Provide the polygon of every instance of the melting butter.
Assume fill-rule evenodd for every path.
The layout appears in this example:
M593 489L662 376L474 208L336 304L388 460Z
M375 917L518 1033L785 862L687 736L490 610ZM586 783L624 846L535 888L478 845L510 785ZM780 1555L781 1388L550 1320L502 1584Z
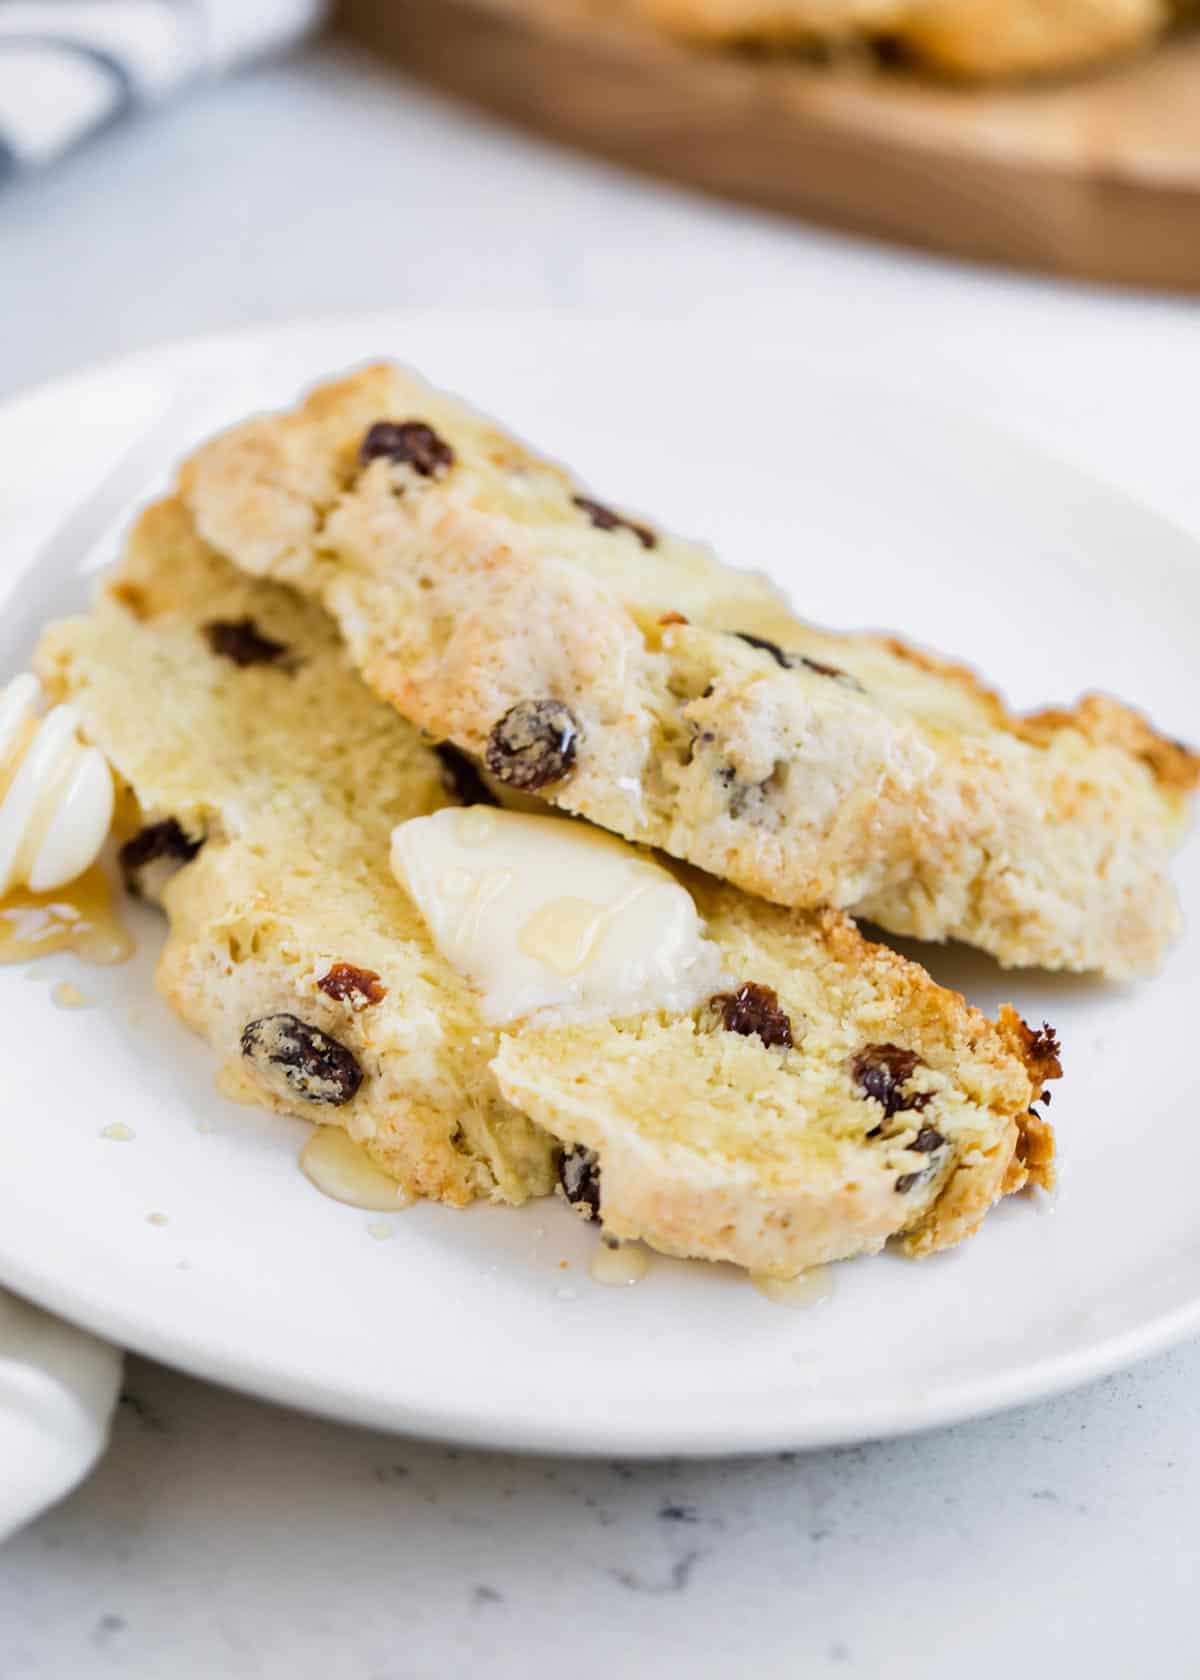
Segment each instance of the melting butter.
M299 1163L306 1177L323 1194L346 1205L372 1212L394 1212L407 1206L413 1200L404 1189L377 1166L363 1146L338 1127L322 1125L318 1127L301 1151Z
M691 896L667 869L625 842L579 823L490 808L448 809L398 825L392 836L392 869L418 906L442 955L482 993L484 1017L496 1025L549 1011L568 1019L600 1018L658 1010L686 1014L725 984L719 950L707 939Z
M81 719L73 705L61 704L39 716L42 694L36 677L23 672L0 691L0 894L23 885L36 892L50 891L74 879L95 862L108 833L114 810L114 784L107 762L97 748L85 745L79 737Z
M19 963L60 951L69 951L88 962L107 966L127 960L135 948L131 937L115 918L108 882L99 866L95 865L65 887L46 893L35 893L21 887L0 900L0 964Z
M827 1266L815 1266L790 1279L781 1279L754 1272L749 1273L753 1286L765 1297L776 1304L798 1307L817 1306L829 1300L834 1292L834 1279L832 1269Z

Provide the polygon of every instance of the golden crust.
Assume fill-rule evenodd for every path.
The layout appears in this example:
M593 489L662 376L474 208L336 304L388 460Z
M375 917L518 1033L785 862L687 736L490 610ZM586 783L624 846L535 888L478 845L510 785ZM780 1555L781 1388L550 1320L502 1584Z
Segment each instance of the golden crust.
M542 791L551 802L635 840L652 843L753 893L793 907L836 906L918 939L956 938L988 950L1003 963L1129 976L1156 968L1180 920L1168 868L1197 772L1196 757L1117 702L1088 697L1077 708L1017 719L971 671L887 636L825 633L797 619L765 580L720 567L707 552L584 499L566 474L403 370L378 365L313 393L296 412L250 422L206 446L182 469L181 493L205 537L246 571L296 584L332 611L367 682L421 728L481 757L495 723L518 701L551 695L573 710L582 733L572 774ZM421 419L453 448L453 464L436 474L356 454L370 426L377 420Z
M1087 694L1071 710L1049 709L1011 721L1021 737L1037 745L1047 745L1061 730L1074 730L1094 746L1114 748L1145 764L1162 790L1181 795L1191 795L1200 784L1200 755L1184 743L1161 735L1141 713L1103 694Z

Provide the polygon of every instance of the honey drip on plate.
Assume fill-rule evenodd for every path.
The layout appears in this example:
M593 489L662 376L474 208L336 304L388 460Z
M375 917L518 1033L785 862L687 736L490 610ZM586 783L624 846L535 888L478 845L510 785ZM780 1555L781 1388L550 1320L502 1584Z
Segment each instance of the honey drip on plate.
M134 951L134 939L115 917L109 884L101 868L96 864L75 880L60 889L40 894L21 888L0 899L0 964L20 963L65 950L90 963L108 966L126 961Z
M777 1304L795 1307L810 1307L822 1304L830 1299L834 1291L834 1279L831 1267L815 1266L791 1279L780 1279L753 1272L749 1274L753 1286L769 1300Z
M325 1195L346 1205L372 1212L396 1212L409 1205L413 1199L404 1188L375 1164L363 1146L338 1127L320 1125L304 1147L299 1158L301 1169L312 1184ZM391 1227L383 1227L385 1234L391 1235Z
M603 1237L593 1252L589 1267L590 1275L594 1282L613 1287L626 1287L638 1283L645 1275L649 1266L649 1253L640 1243L613 1243Z

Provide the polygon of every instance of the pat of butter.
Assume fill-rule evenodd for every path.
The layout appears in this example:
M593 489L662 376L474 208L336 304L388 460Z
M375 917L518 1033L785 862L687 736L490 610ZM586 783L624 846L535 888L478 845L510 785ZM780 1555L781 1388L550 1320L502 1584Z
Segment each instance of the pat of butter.
M570 821L479 806L447 809L402 823L392 832L392 871L416 902L442 955L482 993L484 1018L495 1025L549 1012L566 1019L592 1019L656 1011L687 1013L720 989L725 980L718 948L706 939L692 898L667 870L615 837Z
M82 874L96 860L108 833L114 805L113 777L101 752L79 741L80 716L72 705L62 703L40 716L41 688L34 676L23 672L0 691L0 897L21 886L40 894L64 885Z

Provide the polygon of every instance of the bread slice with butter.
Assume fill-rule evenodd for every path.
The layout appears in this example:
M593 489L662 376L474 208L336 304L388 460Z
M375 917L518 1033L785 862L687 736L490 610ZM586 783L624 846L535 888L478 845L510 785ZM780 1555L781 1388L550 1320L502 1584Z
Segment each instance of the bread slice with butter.
M1180 915L1169 871L1200 761L1115 700L1093 694L1071 710L1016 717L967 671L882 635L826 633L800 621L765 580L721 566L703 550L595 502L563 471L402 369L379 365L317 390L295 412L249 421L201 449L182 471L181 494L204 537L247 572L297 585L332 611L368 684L413 722L471 754L510 786L687 861L778 904L849 909L901 935L973 943L1005 963L1126 976L1155 969L1177 929Z
M140 827L123 854L135 881L159 896L171 923L158 980L169 1003L216 1048L226 1089L251 1101L345 1128L406 1191L459 1204L480 1196L517 1203L561 1184L579 1207L595 1206L610 1234L783 1277L817 1263L877 1249L892 1236L918 1255L968 1236L1000 1194L1052 1176L1050 1130L1030 1109L1058 1067L1052 1037L1032 1032L1008 1009L995 1026L907 959L865 941L842 914L786 911L563 819L454 807L438 755L360 680L325 613L287 588L245 577L198 540L182 504L172 499L147 511L89 614L48 628L35 661L48 691L71 702L136 801ZM446 860L421 879L422 911L392 873L389 852L434 823L424 856ZM652 966L636 966L646 940L675 964L671 1007L646 1007ZM618 944L587 985L576 979L608 938ZM456 942L429 893L457 902ZM506 911L525 892L514 921L487 922L489 903ZM564 874L545 860L565 846L572 852ZM543 838L527 848L520 824L533 821ZM512 966L516 947L546 975ZM465 869L451 838L480 861ZM597 875L588 854L598 844L606 857ZM581 898L564 909L563 878Z

